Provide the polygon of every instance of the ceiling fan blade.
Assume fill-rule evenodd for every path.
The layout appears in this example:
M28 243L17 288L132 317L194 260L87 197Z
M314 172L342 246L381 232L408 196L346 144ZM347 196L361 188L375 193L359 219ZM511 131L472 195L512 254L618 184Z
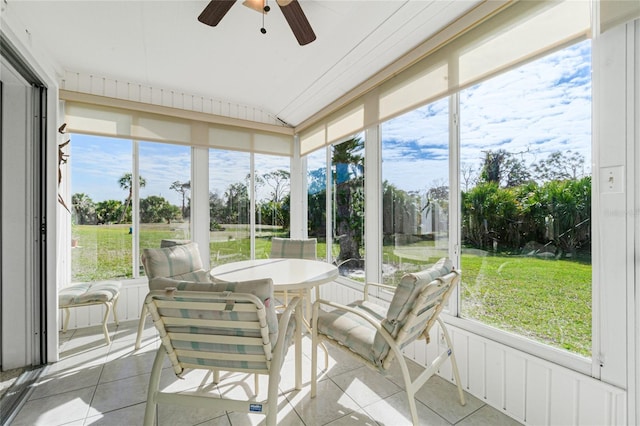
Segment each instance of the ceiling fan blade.
M198 17L198 20L203 23L210 26L216 26L226 14L234 4L236 0L213 0L209 2L209 3Z
M281 10L300 45L305 45L315 40L316 36L305 15L298 1L299 0L278 0L277 2Z

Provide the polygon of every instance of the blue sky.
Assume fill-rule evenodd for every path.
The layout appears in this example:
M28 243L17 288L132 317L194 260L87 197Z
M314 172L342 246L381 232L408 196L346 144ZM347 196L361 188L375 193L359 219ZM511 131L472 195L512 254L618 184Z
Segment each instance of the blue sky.
M578 151L586 158L586 172L590 174L591 154L591 83L590 78L591 48L588 40L515 69L463 91L460 95L461 111L461 165L479 168L483 151L501 149L521 154L527 163L538 161L554 151ZM383 149L383 178L406 191L423 191L434 184L448 181L448 99L443 99L388 121L382 125ZM72 134L69 155L72 173L72 193L85 192L96 202L108 199L124 200L127 193L118 187L118 178L131 171L132 145L131 141ZM181 203L181 195L169 189L172 182L190 180L190 151L188 147L142 142L140 146L140 174L148 181L140 196L161 195L177 206ZM210 150L210 187L222 195L229 184L243 181L249 170L249 153ZM260 174L280 169L289 170L289 158L256 154L255 165ZM311 154L307 160L310 169L323 166L325 157L322 152ZM268 187L259 190L259 199L268 196Z

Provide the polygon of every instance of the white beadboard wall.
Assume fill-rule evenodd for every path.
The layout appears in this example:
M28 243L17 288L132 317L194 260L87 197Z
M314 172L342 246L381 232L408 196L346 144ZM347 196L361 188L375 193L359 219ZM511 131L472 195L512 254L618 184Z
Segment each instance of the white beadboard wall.
M464 389L472 395L525 425L592 425L603 426L627 424L626 392L600 381L495 342L453 326L447 326L452 338ZM149 290L146 283L124 282L117 309L119 321L138 320L143 300ZM424 364L434 359L440 351L439 346L440 331L436 325L431 333L431 343L427 345L420 341L406 348L405 355L416 362ZM104 307L97 305L88 307L72 308L69 329L100 325L104 315ZM347 303L362 297L359 291L336 282L321 286L321 297L341 303ZM453 381L450 363L445 363L439 372L440 376Z
M69 71L65 72L59 83L61 89L95 95L151 104L155 105L228 117L276 125L284 125L274 115L253 106L243 105L193 94L145 85L133 82L122 81L102 76Z

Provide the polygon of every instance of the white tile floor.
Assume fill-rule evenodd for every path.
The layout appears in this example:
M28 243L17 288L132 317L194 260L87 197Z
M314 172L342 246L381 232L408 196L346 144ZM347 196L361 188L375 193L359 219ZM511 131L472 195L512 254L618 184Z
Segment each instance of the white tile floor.
M100 326L60 334L61 360L45 369L26 402L14 418L11 425L141 425L143 420L148 380L158 343L154 328L148 320L142 348L138 351L133 350L136 334L137 322L122 322L120 326L110 325L112 343L106 346ZM397 375L385 377L358 363L355 359L330 346L330 366L322 374L317 398L310 399L310 339L305 336L303 352L303 388L295 392L293 373L293 348L289 353L284 365L280 388L278 425L407 425L411 423L406 398ZM417 395L418 414L422 425L517 425L517 422L468 394L466 407L461 406L457 399L455 386L434 375ZM264 415L237 413L165 405L158 408L157 425L251 425L264 424ZM227 373L218 386L212 385L211 376L206 373L194 371L187 374L184 380L177 379L168 367L162 374L162 388L176 390L204 388L210 392L232 395L245 395L253 391L253 376ZM265 378L260 387L260 398L267 387ZM319 359L320 368L324 367L322 355Z

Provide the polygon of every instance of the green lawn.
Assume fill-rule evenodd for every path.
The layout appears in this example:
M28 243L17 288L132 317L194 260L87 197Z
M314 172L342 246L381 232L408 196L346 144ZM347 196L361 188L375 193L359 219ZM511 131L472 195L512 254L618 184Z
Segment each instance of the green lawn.
M586 356L591 356L591 265L569 260L548 260L531 257L521 257L501 255L482 256L462 254L461 315L470 318L561 348Z
M591 267L589 263L567 260L547 260L530 257L510 256L505 254L482 256L462 253L461 315L560 348L586 356L591 356ZM128 225L73 225L72 238L78 239L78 247L72 249L72 280L77 281L88 281L113 278L132 278L131 249L131 238ZM250 258L250 246L247 230L227 228L225 235L215 232L211 233L210 251L212 255L212 265ZM140 247L159 247L163 238L185 238L182 224L174 225L144 225L140 237ZM267 258L270 251L270 236L278 233L269 230L256 237L256 258ZM392 247L384 246L384 262L399 266L399 260ZM403 264L403 270L420 269L438 259L432 258ZM318 258L325 258L325 243L318 243ZM420 249L432 247L433 242L422 242Z

